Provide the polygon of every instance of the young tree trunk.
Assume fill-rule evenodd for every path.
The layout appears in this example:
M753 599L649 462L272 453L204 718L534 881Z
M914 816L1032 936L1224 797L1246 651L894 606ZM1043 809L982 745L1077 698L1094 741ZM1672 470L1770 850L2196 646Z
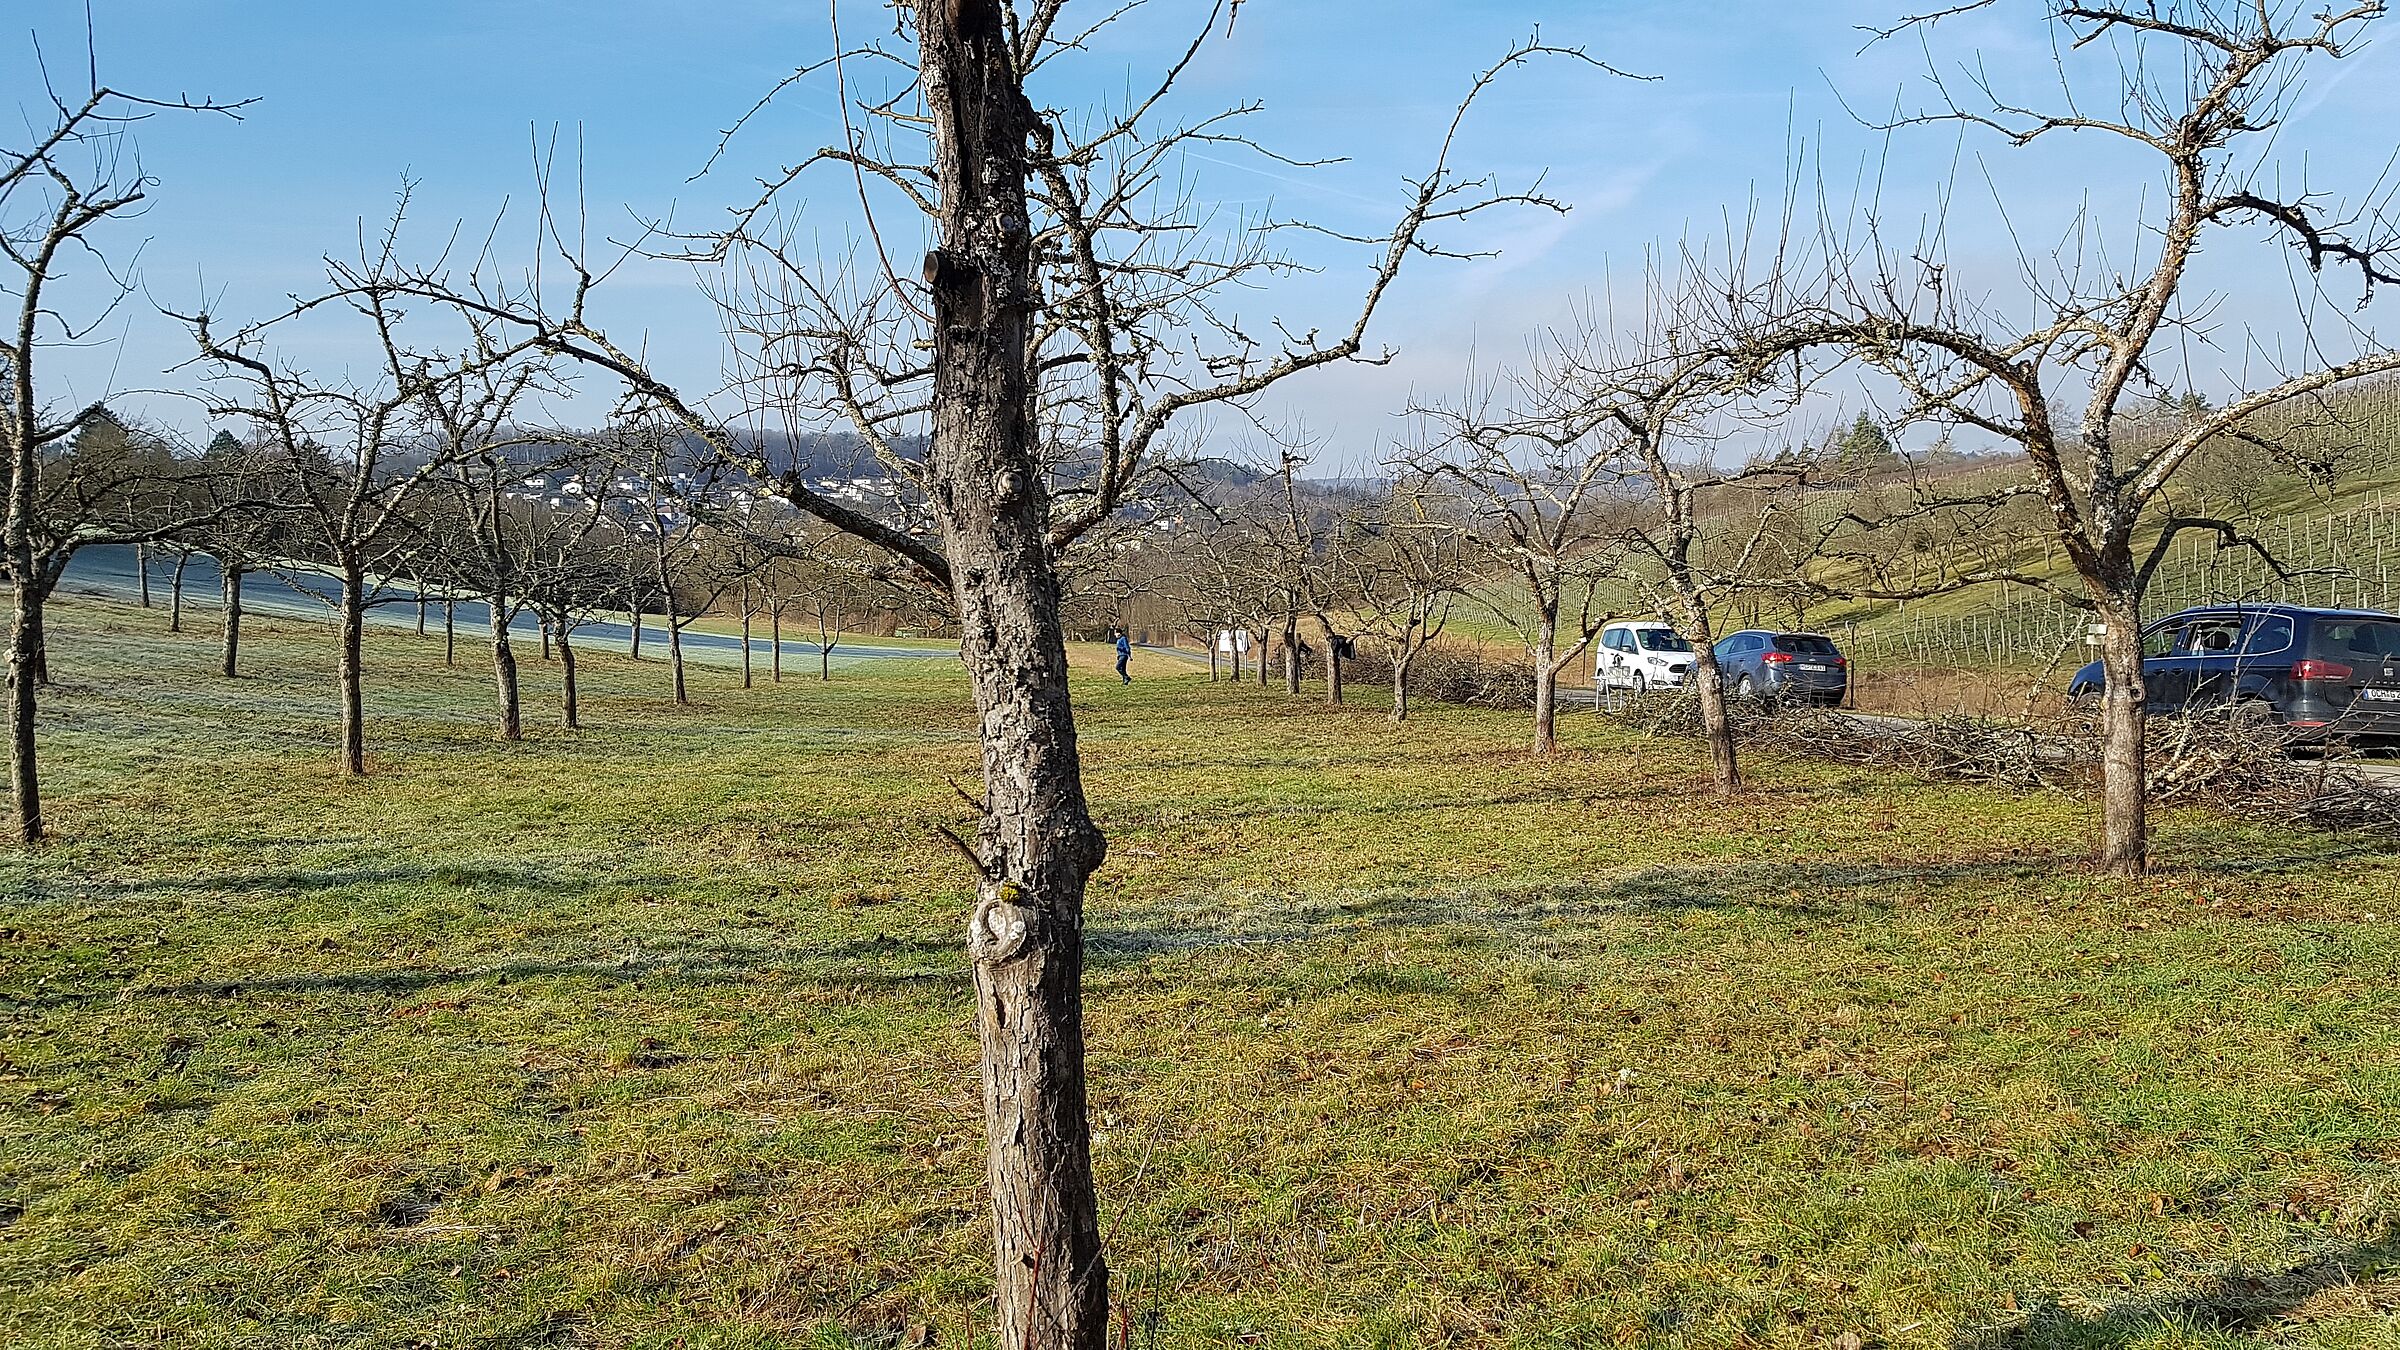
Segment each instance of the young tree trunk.
M1414 658L1414 651L1404 646L1395 651L1392 662L1393 682L1393 704L1389 719L1396 724L1405 722L1409 714L1409 671Z
M1219 653L1215 638L1212 634L1207 640L1210 668L1210 680L1212 684L1218 681L1220 668ZM1238 681L1238 668L1235 675Z
M1721 674L1711 644L1702 641L1695 643L1694 677L1696 681L1704 737L1710 760L1714 788L1720 798L1730 798L1739 791L1740 781L1736 747Z
M336 666L340 708L338 759L340 771L347 776L365 775L363 721L363 639L366 582L363 559L353 552L343 556L339 608L339 648Z
M455 602L446 596L443 602L445 650L445 666L455 666L456 635L455 626Z
M139 600L140 607L147 609L153 607L148 569L148 544L135 544L136 554Z
M222 610L221 623L221 676L229 679L238 677L242 616L242 594L245 568L238 562L220 557Z
M941 242L924 266L933 294L932 504L941 528L981 730L986 811L977 835L981 874L968 943L976 985L995 1263L995 1333L1001 1350L1103 1350L1110 1302L1089 1153L1081 994L1084 887L1106 852L1083 792L1055 574L1048 546L1049 507L1032 424L1027 319L1036 302L1026 186L1032 113L1011 58L999 0L916 0L922 96L933 131Z
M1533 750L1538 755L1548 755L1556 751L1555 723L1557 672L1558 664L1555 659L1555 620L1544 626L1533 647Z
M545 664L553 659L552 642L552 630L547 620L537 618L537 627L540 636L541 650L541 659Z
M642 603L636 602L631 612L630 643L630 657L637 662L641 659L642 630L645 613Z
M10 698L8 722L13 803L12 836L21 846L39 843L45 836L38 776L36 737L38 667L43 644L44 592L31 563L30 544L11 539L11 567L16 578L7 653L7 675Z
M571 638L571 632L563 615L557 619L557 650L562 672L562 726L568 730L579 730L579 693L577 681L576 658Z
M416 633L421 639L427 635L427 598L423 590L422 581L417 584L414 604L415 610Z
M820 682L830 681L829 665L831 652L838 638L839 629L830 624L824 611L820 610L818 620L820 663Z
M679 706L688 705L689 701L681 640L681 626L671 596L664 612L668 638L673 702Z
M1696 577L1678 566L1671 576L1676 588L1676 603L1682 621L1678 633L1693 645L1695 657L1691 677L1696 680L1704 740L1709 755L1714 789L1719 798L1730 798L1738 792L1741 784L1736 744L1720 667L1715 656L1713 627Z
M753 689L752 611L745 605L741 611L742 634L741 638L743 679L743 689Z
M1300 691L1302 678L1299 651L1298 622L1296 616L1286 617L1283 629L1283 662L1286 696L1296 697Z
M2122 876L2141 876L2148 868L2145 687L2142 672L2141 617L2138 599L2123 595L2111 597L2099 610L2103 631L2102 752L2103 840L2098 862L2103 869Z
M520 695L518 665L513 650L505 602L499 597L486 596L486 600L496 689L500 718L500 737L505 741L514 742L522 740Z
M190 555L189 549L183 549L178 552L175 565L171 573L170 592L170 633L181 633L183 582Z
M1324 662L1327 679L1327 704L1339 707L1343 703L1342 662L1337 641L1337 635L1330 621L1320 618L1321 635L1325 644Z
M782 656L781 621L782 609L779 605L769 610L770 620L771 654L771 682L780 683L782 676Z

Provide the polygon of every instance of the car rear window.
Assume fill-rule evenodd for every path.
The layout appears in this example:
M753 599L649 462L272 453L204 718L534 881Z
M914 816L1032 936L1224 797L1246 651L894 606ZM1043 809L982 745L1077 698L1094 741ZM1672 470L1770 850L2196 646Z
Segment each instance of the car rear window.
M1773 642L1777 650L1798 655L1821 656L1832 656L1838 654L1834 644L1826 637L1810 634L1779 634L1774 637Z
M1660 628L1639 629L1640 644L1644 649L1661 652L1688 652L1692 650L1690 644L1670 629Z
M2377 659L2400 655L2400 624L2389 621L2337 619L2320 621L2315 624L2311 647L2316 656L2332 659L2361 658Z

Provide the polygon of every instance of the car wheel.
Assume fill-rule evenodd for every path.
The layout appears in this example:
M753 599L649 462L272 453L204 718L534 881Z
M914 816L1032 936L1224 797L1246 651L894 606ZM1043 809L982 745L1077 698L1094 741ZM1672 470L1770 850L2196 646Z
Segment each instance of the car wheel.
M1631 688L1633 696L1637 699L1646 698L1650 691L1650 687L1646 675L1638 672L1633 677Z
M1754 703L1760 701L1757 689L1751 677L1746 674L1739 678L1735 691L1736 697L1742 701Z
M2256 734L2282 731L2287 725L2281 715L2265 700L2257 698L2245 698L2233 704L2227 711L2227 720L2236 731Z

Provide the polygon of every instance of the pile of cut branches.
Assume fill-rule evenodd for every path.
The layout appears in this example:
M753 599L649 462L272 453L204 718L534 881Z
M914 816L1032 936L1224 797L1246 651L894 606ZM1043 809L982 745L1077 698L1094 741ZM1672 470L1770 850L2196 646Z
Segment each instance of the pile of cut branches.
M1772 717L1755 704L1734 703L1728 710L1738 744L1754 752L1825 759L1951 781L1981 782L2022 789L2095 787L2099 779L2101 740L2090 716L2079 713L2041 724L1958 716L1910 720L1826 710L1793 711ZM2345 749L2311 747L2296 759L2293 732L2271 719L2201 713L2188 717L2150 719L2147 752L2148 778L2154 801L2201 806L2247 817L2316 827L2400 831L2400 791L2361 774ZM1695 696L1636 699L1610 713L1622 724L1649 734L1698 738L1703 730Z

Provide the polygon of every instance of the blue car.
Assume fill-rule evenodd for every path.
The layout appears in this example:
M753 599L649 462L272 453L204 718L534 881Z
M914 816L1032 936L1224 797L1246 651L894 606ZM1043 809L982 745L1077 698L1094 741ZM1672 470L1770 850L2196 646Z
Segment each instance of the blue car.
M2253 712L2286 725L2311 739L2400 737L2400 617L2373 611L2325 609L2286 605L2228 605L2191 608L2144 627L2142 667L2146 709L2164 714L2206 709ZM2068 686L2071 696L2098 695L2104 686L2102 664L2095 661L2078 671Z
M1721 639L1712 647L1723 684L1735 696L1773 706L1788 703L1838 705L1847 694L1847 662L1830 639L1818 634L1744 630Z

